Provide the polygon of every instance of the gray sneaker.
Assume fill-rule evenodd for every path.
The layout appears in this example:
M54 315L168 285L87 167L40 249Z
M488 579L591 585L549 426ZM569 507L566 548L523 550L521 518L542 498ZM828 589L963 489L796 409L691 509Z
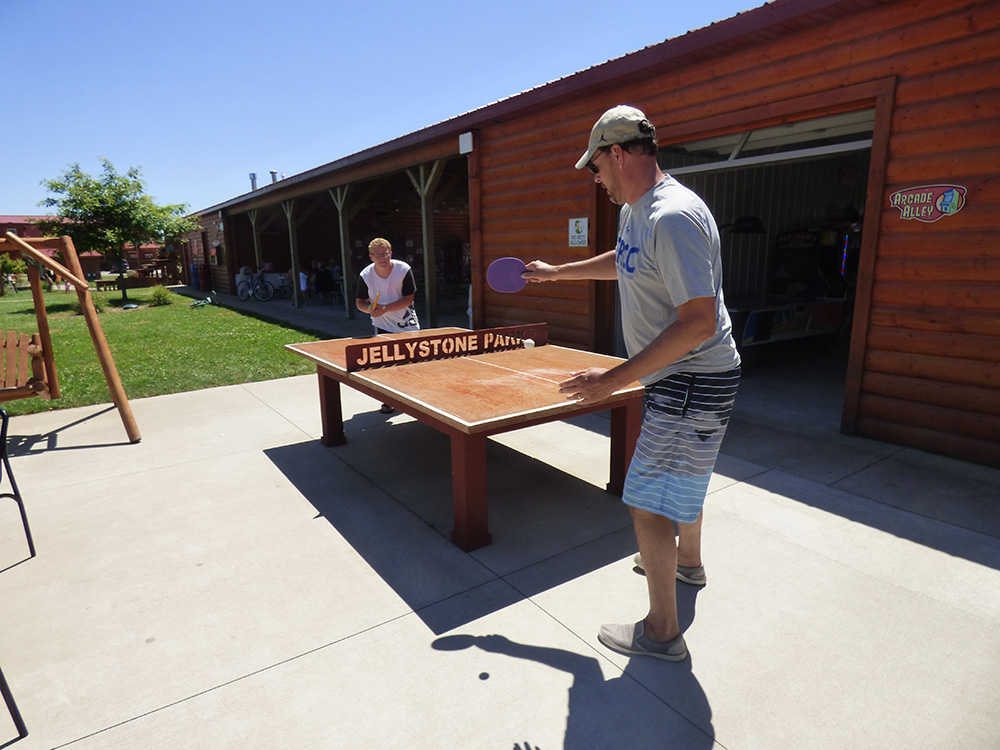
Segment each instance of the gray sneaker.
M707 577L703 566L692 567L677 565L676 578L681 581L696 586L703 586L707 584ZM636 553L633 559L634 564L640 571L645 572L641 558L641 553Z
M629 655L644 655L674 662L681 661L687 657L688 653L682 633L670 641L661 642L650 639L644 635L644 626L642 621L633 624L624 624L604 625L600 628L598 639L603 645L617 652Z

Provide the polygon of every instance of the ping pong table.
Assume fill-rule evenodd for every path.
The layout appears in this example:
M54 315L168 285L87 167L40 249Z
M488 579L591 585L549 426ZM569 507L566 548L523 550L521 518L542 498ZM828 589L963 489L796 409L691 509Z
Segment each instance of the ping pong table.
M573 372L592 367L610 368L623 361L619 358L546 344L545 323L530 326L474 331L458 328L444 328L355 339L341 339L285 345L287 349L317 364L323 444L333 446L346 443L339 386L343 384L384 403L450 436L451 445L454 529L450 538L461 549L470 551L490 544L487 502L486 439L491 435L607 409L611 412L609 492L620 495L641 425L643 387L636 382L599 403L582 405L559 394L557 385ZM508 347L490 351L486 344L494 336L506 336ZM525 333L542 339L541 345L524 349ZM408 361L407 353L428 355L424 361Z

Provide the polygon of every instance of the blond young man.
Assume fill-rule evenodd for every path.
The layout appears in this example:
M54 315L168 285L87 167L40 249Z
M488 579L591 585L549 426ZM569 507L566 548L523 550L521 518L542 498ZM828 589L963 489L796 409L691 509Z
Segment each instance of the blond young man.
M361 272L356 289L356 306L359 311L370 315L376 333L394 333L419 330L419 323L413 304L416 287L411 267L403 261L393 259L391 245L385 238L375 238L369 244L369 253L372 263ZM380 413L389 414L394 410L387 404L381 404Z
M374 238L369 245L369 255L372 261L361 273L356 289L356 305L358 310L371 316L373 325L377 333L395 333L406 331L419 330L419 324L413 304L416 287L411 267L403 261L393 259L391 244L383 238Z

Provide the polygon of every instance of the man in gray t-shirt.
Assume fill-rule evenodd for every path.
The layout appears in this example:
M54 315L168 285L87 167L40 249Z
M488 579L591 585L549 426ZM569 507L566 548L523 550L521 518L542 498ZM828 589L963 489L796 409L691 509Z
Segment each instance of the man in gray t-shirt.
M640 437L626 478L623 499L630 508L640 553L635 562L646 573L650 608L645 618L633 624L601 626L598 638L605 645L621 653L647 655L670 661L685 659L688 651L677 618L676 580L703 586L706 578L701 559L702 507L738 386L740 362L723 297L719 236L715 220L701 199L658 169L655 129L640 110L622 105L607 111L593 127L587 150L575 167L588 169L621 209L616 249L586 260L555 266L539 261L529 263L524 277L531 283L575 279L616 279L619 283L624 334L629 360L609 370L587 369L560 383L560 391L585 403L598 401L637 379L646 386L646 410ZM675 539L674 522L679 530L679 541Z
M639 378L647 386L676 371L717 372L735 368L740 362L731 333L731 322L723 300L720 243L716 223L704 202L691 191L669 176L665 176L635 203L623 205L620 215L616 259L625 342L629 356L634 357L652 343L663 331L676 322L679 307L695 298L715 299L715 331L711 337L662 368Z

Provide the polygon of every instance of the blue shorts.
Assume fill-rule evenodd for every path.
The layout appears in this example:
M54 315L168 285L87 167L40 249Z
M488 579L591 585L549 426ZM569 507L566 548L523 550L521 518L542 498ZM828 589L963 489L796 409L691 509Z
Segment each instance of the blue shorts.
M625 481L622 500L629 506L655 513L682 523L694 523L702 510L713 470L731 414L740 379L740 369L715 373L678 373L668 376L646 388L643 425Z

